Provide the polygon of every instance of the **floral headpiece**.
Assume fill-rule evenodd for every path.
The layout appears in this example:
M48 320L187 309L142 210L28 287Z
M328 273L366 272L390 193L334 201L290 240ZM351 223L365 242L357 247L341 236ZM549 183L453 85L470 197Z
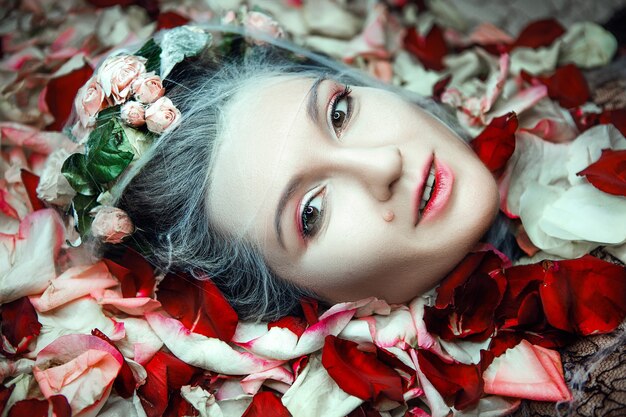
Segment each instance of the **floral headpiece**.
M118 54L108 57L83 87L79 90L74 102L77 119L70 132L79 143L84 145L84 152L70 155L63 164L62 173L76 193L72 201L71 208L77 229L81 238L89 234L108 243L119 243L134 231L134 227L126 212L112 206L113 196L110 191L130 165L144 153L158 136L174 129L180 123L181 113L166 95L163 81L177 64L187 58L198 56L202 51L215 46L226 56L234 50L245 51L245 42L236 42L237 33L223 33L218 43L208 31L193 26L182 26L161 33L148 41L135 54ZM255 32L279 38L284 33L268 15L243 10L240 14L227 15L223 23L244 25L246 33ZM259 44L257 39L250 43Z

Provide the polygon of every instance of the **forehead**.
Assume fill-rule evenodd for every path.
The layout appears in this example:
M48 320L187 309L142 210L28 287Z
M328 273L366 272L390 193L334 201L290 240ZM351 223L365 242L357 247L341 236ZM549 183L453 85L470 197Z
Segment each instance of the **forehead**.
M290 145L315 127L306 116L307 97L314 80L300 77L280 76L262 80L241 91L226 113L224 133L215 157L208 203L209 215L218 228L231 235L249 235L252 229L268 230L273 217L274 205L283 185L288 181L287 176L295 156Z

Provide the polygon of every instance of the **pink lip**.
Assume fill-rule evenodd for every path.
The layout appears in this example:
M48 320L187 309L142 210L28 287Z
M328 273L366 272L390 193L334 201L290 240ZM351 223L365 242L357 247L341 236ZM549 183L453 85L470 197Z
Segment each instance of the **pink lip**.
M419 208L423 191L434 159L434 155L432 155L422 169L422 179L418 184L415 192L413 201L414 213L414 225L417 225L419 218Z
M427 221L437 217L444 209L451 196L454 180L454 175L451 169L437 159L435 162L435 182L433 191L430 199L424 208L420 222Z

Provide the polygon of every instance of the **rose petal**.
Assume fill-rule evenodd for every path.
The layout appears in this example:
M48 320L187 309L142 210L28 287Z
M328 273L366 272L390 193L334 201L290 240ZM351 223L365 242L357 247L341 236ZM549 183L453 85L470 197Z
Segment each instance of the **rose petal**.
M583 170L576 174L580 176L586 176L589 182L597 188L605 192L615 195L626 196L626 150L616 151L605 149L598 160Z
M510 113L493 119L489 124L470 144L479 157L491 172L495 174L500 173L515 150L515 132L518 126L518 122L515 113Z
M46 417L50 415L57 417L72 417L72 410L66 398L62 395L54 395L42 400L33 399L22 400L15 403L8 413L8 417Z
M485 392L502 396L522 398L538 401L568 401L572 398L563 378L562 366L558 352L533 345L523 339L516 347L507 350L503 355L496 358L483 374Z
M222 295L217 287L208 279L197 280L187 275L180 275L168 274L159 284L157 299L171 316L179 320L191 331L211 338L216 337L227 342L231 340L237 326L238 316L234 310Z
M449 52L441 29L438 25L434 24L430 30L426 35L419 34L416 28L412 27L407 30L403 42L404 48L409 52L419 59L425 68L431 70L439 71L444 69L443 57Z
M546 19L530 22L521 32L511 47L511 49L519 47L523 47L538 48L548 46L565 33L565 30L557 20L550 18Z
M68 118L71 112L73 104L73 100L77 93L80 87L84 85L90 78L94 71L87 63L81 68L59 77L54 77L48 82L46 92L45 100L54 117L54 122L47 127L51 130L60 131Z
M522 79L533 84L540 83L546 85L548 89L548 96L553 99L558 101L564 108L570 108L580 106L590 99L590 92L587 82L582 73L574 64L567 64L567 65L557 68L554 74L548 77L534 76L523 70L521 72Z
M28 350L28 346L32 340L38 336L41 329L41 325L38 321L36 311L27 297L23 297L12 302L3 304L0 308L0 320L2 324L2 345L1 349L4 355L10 357L17 354L20 354Z
M172 391L178 391L183 385L187 385L191 379L198 370L192 366L185 363L173 355L160 351L145 366L147 373L146 383L138 389L138 394L148 417L159 417L163 415L168 403Z
M102 261L92 265L78 266L70 268L53 280L51 280L50 284L43 294L31 297L31 302L39 312L46 312L96 291L118 285L118 281L111 276L106 266Z
M62 244L64 235L62 223L54 210L50 209L43 209L30 214L22 220L17 234L13 236L0 234L0 304L15 300L26 295L36 294L43 291L56 274L54 262ZM24 277L30 277L26 281ZM33 257L33 253L38 255Z
M330 335L325 338L324 347L322 353L322 363L330 375L343 390L364 400L377 400L385 397L394 401L403 402L402 387L400 377L394 370L378 360L374 354L358 350L356 343Z
M291 415L277 396L270 392L262 392L257 394L253 397L252 402L241 417L264 417L269 415L277 417L290 417Z
M308 364L291 387L282 397L282 401L292 415L300 417L314 417L335 415L343 416L348 414L364 401L343 391L330 376L322 364L319 355L312 355Z
M146 313L146 318L153 330L161 339L170 351L176 356L188 364L219 373L233 375L243 375L258 372L281 365L284 361L264 359L248 352L240 352L235 350L229 345L217 338L210 338L190 331L179 321L157 312Z
M544 276L543 284L540 288L540 294L548 322L555 327L566 331L584 335L610 332L616 328L626 316L626 268L587 255L578 259L559 261L547 261L543 262Z
M431 352L421 349L417 351L417 358L420 369L437 390L444 398L448 397L453 399L455 408L461 410L473 406L477 403L483 392L483 384L479 367L471 364L464 364L456 362L449 363L445 362L436 355Z
M289 386L294 382L294 375L284 367L276 367L271 369L264 371L248 375L241 380L241 384L243 391L247 394L256 394L264 383L268 380L270 380L282 382Z

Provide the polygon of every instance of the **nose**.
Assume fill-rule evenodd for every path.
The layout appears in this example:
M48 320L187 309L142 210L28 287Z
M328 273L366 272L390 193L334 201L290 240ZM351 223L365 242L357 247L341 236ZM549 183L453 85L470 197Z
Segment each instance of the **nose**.
M364 184L376 199L380 201L386 201L390 199L392 195L392 185L401 177L402 171L402 156L400 150L394 146L382 146L384 147L366 148L347 148L341 149L338 153L338 160L336 166L339 170L353 177Z

